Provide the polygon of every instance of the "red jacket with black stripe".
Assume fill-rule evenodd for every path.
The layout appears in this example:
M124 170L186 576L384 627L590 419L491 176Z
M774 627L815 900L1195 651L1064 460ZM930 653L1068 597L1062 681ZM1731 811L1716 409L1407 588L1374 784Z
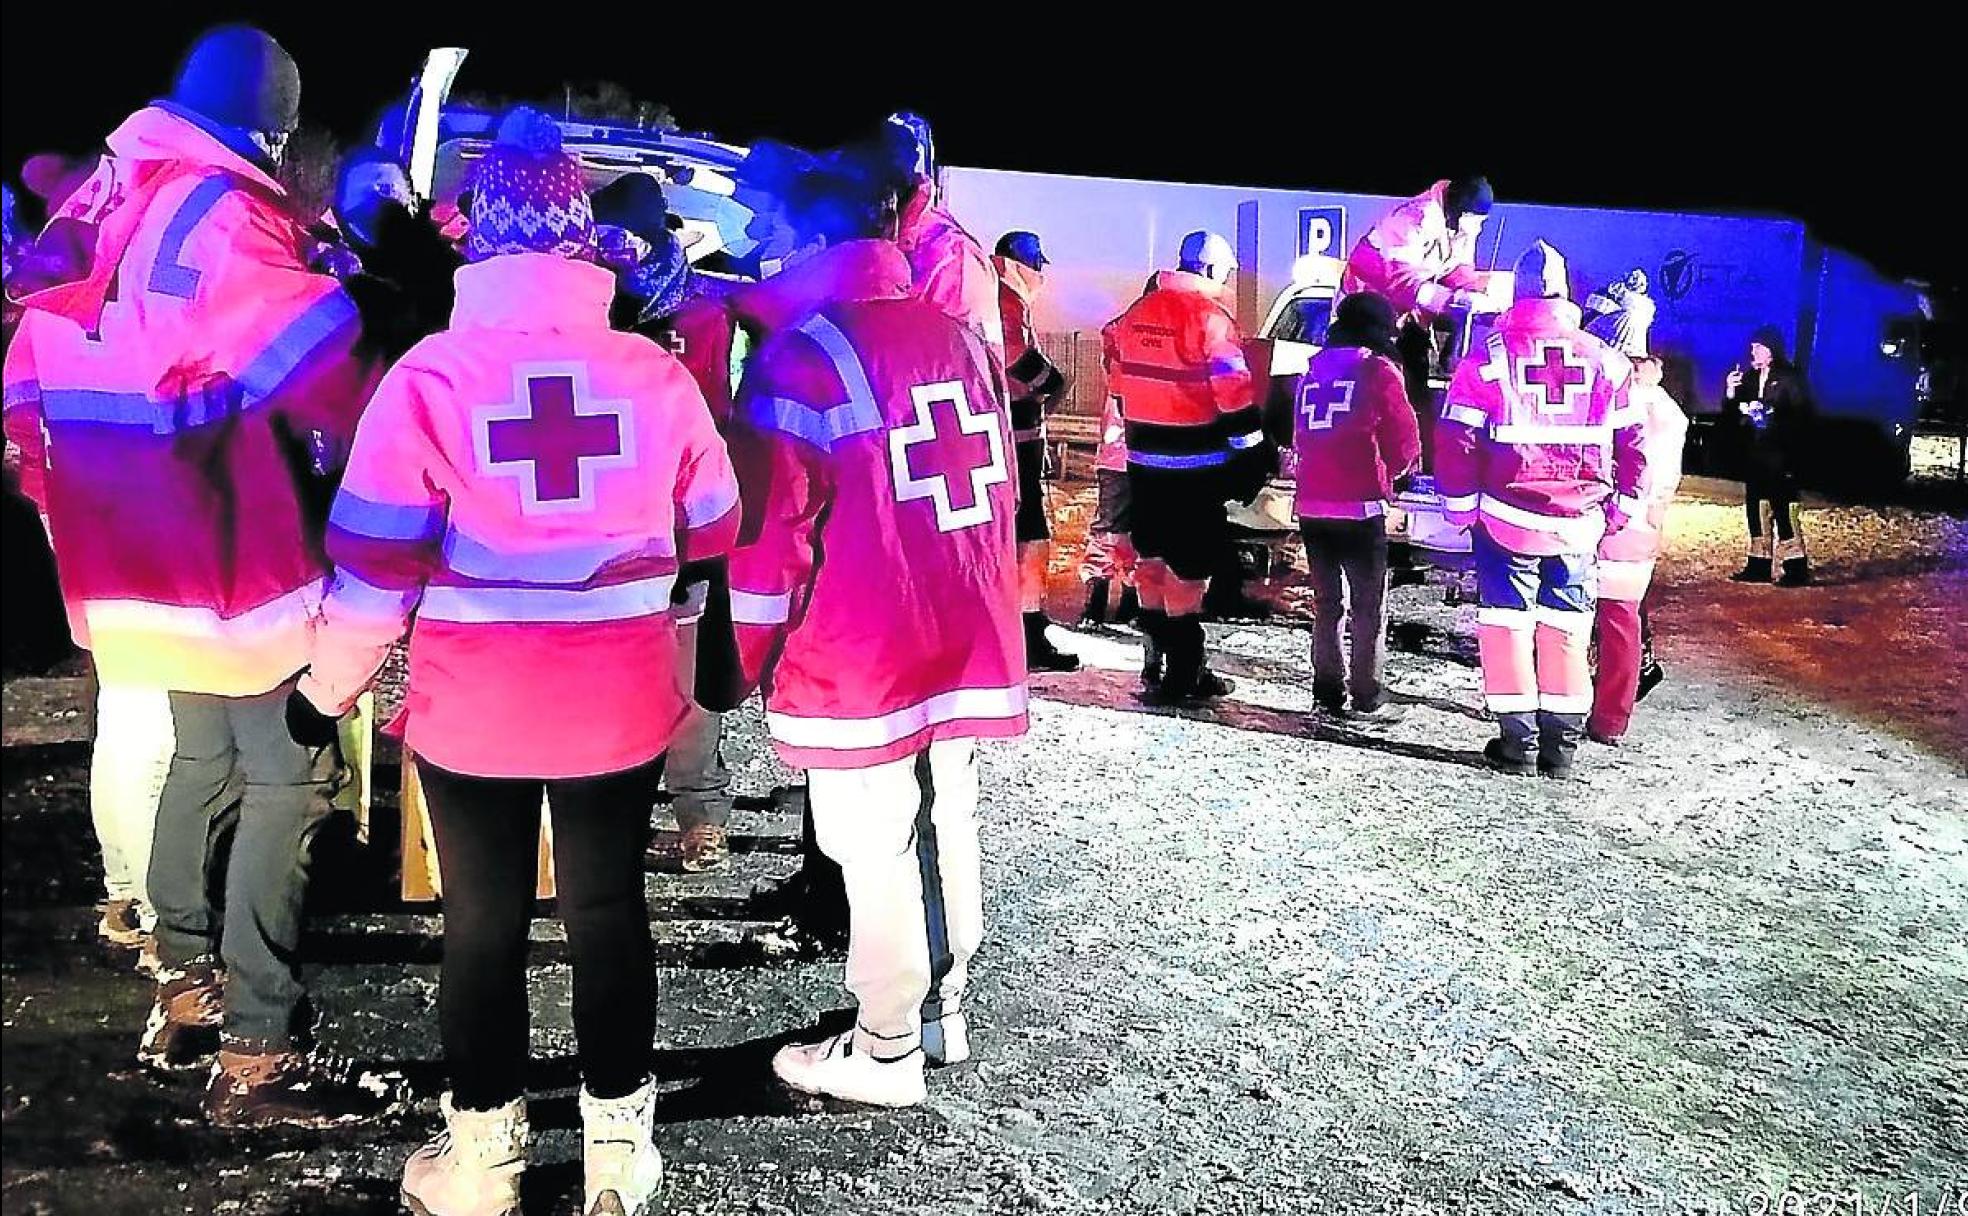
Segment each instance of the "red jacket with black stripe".
M1168 470L1223 469L1240 453L1260 447L1264 437L1241 332L1223 299L1223 287L1202 276L1180 270L1159 272L1151 281L1149 290L1102 331L1108 394L1117 400L1126 426L1127 457L1131 465Z

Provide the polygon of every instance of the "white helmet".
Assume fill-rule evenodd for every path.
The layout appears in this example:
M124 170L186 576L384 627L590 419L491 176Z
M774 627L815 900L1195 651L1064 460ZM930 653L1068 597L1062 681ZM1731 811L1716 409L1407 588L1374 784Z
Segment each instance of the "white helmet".
M1514 295L1517 299L1538 298L1566 300L1570 298L1566 260L1558 250L1547 242L1541 239L1534 242L1519 258L1515 267Z
M1199 230L1186 234L1180 245L1178 258L1181 269L1203 274L1218 282L1225 282L1237 266L1234 248L1226 238L1211 232Z

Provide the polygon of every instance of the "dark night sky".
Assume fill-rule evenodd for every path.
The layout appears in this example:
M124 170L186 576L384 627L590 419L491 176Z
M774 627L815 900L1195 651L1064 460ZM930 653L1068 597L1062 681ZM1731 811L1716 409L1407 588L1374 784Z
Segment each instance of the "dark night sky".
M1537 202L1798 215L1823 239L1859 252L1893 273L1962 282L1961 120L1944 120L1942 74L1963 68L1932 19L1897 15L1897 28L1813 30L1797 24L1745 51L1746 28L1650 13L1648 28L1628 38L1579 10L1550 20L1467 6L1467 32L1416 19L1428 47L1404 47L1357 16L1335 23L1310 5L1285 18L1244 17L1213 38L1138 6L1117 10L1153 41L1059 36L1065 17L1017 18L1011 5L932 10L892 4L866 10L894 34L852 29L861 19L814 17L826 26L771 37L686 28L689 13L732 32L774 21L765 5L637 5L666 19L605 17L601 7L545 6L546 19L496 18L504 3L446 4L442 17L399 17L413 6L155 4L127 16L110 6L10 0L4 9L4 116L0 160L10 177L32 151L89 149L128 111L162 90L189 37L216 18L253 18L277 35L302 64L305 120L353 137L387 98L403 91L427 47L447 41L473 49L458 87L516 96L557 94L563 81L614 80L671 109L682 125L742 142L767 133L809 146L845 138L901 104L919 108L937 124L940 153L953 163L1088 174L1406 194L1463 167L1489 173L1501 197ZM973 49L960 51L955 12L984 15Z

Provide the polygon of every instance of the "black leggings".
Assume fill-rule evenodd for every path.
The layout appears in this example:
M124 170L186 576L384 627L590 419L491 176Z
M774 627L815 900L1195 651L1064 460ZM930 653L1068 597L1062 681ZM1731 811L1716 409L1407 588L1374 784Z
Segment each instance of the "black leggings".
M1796 501L1796 489L1786 476L1748 480L1745 489L1745 509L1748 532L1752 539L1761 538L1763 529L1759 505L1765 501L1770 502L1775 538L1780 541L1792 541L1795 535L1794 509Z
M662 758L636 769L588 778L552 780L483 778L450 773L420 761L419 771L429 808L443 884L444 942L439 1003L441 1038L457 1107L487 1111L522 1096L529 1041L527 950L537 874L537 846L543 788L551 804L558 913L565 926L573 965L573 1016L581 1074L589 1091L601 1099L626 1096L649 1076L655 1025L656 987L644 879L651 813L663 768Z

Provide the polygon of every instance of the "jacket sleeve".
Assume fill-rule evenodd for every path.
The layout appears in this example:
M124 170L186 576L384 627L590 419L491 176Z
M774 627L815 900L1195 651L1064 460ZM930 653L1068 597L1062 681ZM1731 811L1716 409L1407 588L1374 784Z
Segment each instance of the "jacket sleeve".
M174 282L190 285L198 317L194 331L208 350L173 371L177 377L226 377L233 382L245 408L276 408L299 429L320 432L336 450L346 450L358 416L383 371L380 359L360 349L361 323L354 301L337 280L306 268L301 230L263 201L236 190L221 199L206 222L192 230L178 265L159 265L153 279L179 269L185 273ZM166 383L159 388L168 396L192 386Z
M1262 409L1264 431L1268 439L1279 448L1289 447L1295 440L1296 404L1303 377L1299 375L1271 376Z
M402 637L433 573L439 565L449 501L436 480L442 462L419 390L426 373L401 364L383 379L356 432L348 467L330 513L326 549L336 568L313 628L310 671L302 678L301 691L322 711L338 715L346 711L378 673L392 645Z
M1066 388L1065 377L1037 345L1026 348L1006 369L1013 398L1019 400L1030 399L1051 400Z
M1449 520L1461 525L1475 522L1487 453L1488 436L1498 395L1483 373L1493 360L1503 360L1501 348L1471 353L1460 363L1448 391L1436 430L1436 478Z
M1631 398L1632 377L1630 364L1621 359L1625 372L1613 389L1608 421L1613 428L1613 471L1614 493L1608 504L1608 530L1616 532L1629 521L1645 518L1649 455L1645 406Z
M31 314L23 317L6 350L4 367L4 427L6 443L11 453L18 451L18 474L21 492L33 505L45 522L48 513L47 492L48 460L40 386L33 356L33 328L39 323Z
M737 470L742 514L738 543L729 560L730 613L744 692L758 688L768 677L785 640L805 612L817 566L820 521L832 497L831 442L823 425L827 410L838 402L814 403L811 385L820 360L805 337L789 332L765 345L744 378L728 436L732 460Z
M1776 399L1765 403L1772 409L1771 425L1777 431L1773 437L1779 449L1787 459L1794 461L1806 457L1810 433L1815 417L1813 405L1803 386L1803 372L1792 364L1786 368L1784 377L1776 383L1777 392L1765 395Z
M980 250L966 240L951 242L916 285L918 295L950 315L972 324L1001 365L1006 353L1006 339L1000 309L998 276Z
M1204 317L1199 335L1197 359L1206 369L1212 395L1220 412L1229 415L1252 407L1256 402L1254 384L1242 338L1235 323L1227 313L1212 308Z
M1417 414L1408 399L1404 379L1396 368L1383 359L1372 359L1369 364L1376 411L1375 441L1390 483L1405 477L1417 467L1422 453Z
M679 367L667 392L678 404L671 418L682 447L674 493L677 523L677 551L681 562L701 561L726 555L737 538L741 516L738 484L725 439L720 435L702 395L691 377Z
M1410 204L1387 216L1372 234L1381 264L1381 282L1369 285L1386 297L1398 313L1417 311L1436 315L1463 299L1480 285L1480 278L1463 249L1458 245L1448 267L1433 265L1424 258L1423 226L1419 214Z

